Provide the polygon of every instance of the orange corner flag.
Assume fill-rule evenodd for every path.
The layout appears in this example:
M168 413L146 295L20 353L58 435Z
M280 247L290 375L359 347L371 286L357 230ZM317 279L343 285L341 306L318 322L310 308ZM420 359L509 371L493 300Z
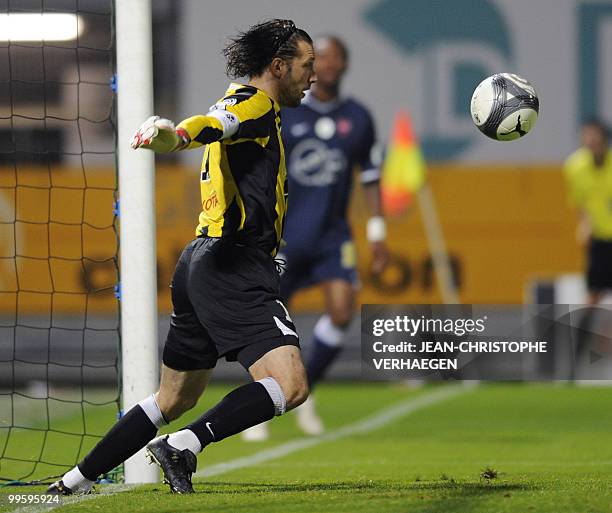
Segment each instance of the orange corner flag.
M416 137L414 133L409 115L403 111L399 111L395 118L391 140L383 166L381 182L381 193L384 212L388 215L399 215L405 212L412 203L414 195L424 184L426 176L426 165Z

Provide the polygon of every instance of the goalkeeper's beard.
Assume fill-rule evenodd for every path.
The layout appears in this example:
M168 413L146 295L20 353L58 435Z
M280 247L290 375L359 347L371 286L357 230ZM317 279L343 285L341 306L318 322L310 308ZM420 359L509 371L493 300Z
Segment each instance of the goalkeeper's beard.
M289 70L285 78L281 81L279 91L279 102L282 107L296 107L300 105L303 94L303 88L300 84L296 84L291 78L291 67Z

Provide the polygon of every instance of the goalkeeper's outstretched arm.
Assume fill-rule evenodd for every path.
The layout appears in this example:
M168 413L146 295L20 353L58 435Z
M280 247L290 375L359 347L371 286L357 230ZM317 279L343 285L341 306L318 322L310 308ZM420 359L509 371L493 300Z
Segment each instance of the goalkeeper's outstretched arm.
M155 116L148 118L138 129L133 136L130 143L133 149L149 149L159 153L168 153L197 147L231 137L237 132L239 125L238 117L233 113L223 110L215 110L206 115L197 115L184 120L177 126L170 120Z

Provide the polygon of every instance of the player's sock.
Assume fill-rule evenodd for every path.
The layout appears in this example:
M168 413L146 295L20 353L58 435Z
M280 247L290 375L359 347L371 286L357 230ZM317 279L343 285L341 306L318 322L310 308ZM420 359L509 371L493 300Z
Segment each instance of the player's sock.
M328 315L324 315L316 323L313 333L313 343L311 351L306 367L310 390L321 380L330 366L340 353L342 349L342 342L345 334L345 330L334 325Z
M166 423L153 394L130 409L110 430L78 465L79 470L85 478L94 481L100 475L108 472L137 452L156 436L158 429Z
M574 363L572 367L572 379L575 379L578 369L577 367L581 364L592 337L591 329L592 329L596 310L592 307L588 307L584 312L582 317L581 317L575 330L576 333L575 338Z
M214 407L197 420L183 429L193 432L199 441L201 446L200 450L210 443L219 441L236 434L248 428L271 419L276 415L282 415L286 409L286 401L282 390L276 379L268 377L240 387L230 392ZM188 444L193 444L193 438L190 443L188 436L183 435L183 448L189 448ZM168 441L172 445L181 443L177 437L172 440L172 434Z
M167 441L173 447L181 451L187 449L197 455L202 449L202 445L197 435L190 429L185 428L177 432L170 434Z
M81 472L77 466L76 466L68 472L63 476L62 481L65 487L69 488L73 493L88 492L94 484L94 481L86 478Z

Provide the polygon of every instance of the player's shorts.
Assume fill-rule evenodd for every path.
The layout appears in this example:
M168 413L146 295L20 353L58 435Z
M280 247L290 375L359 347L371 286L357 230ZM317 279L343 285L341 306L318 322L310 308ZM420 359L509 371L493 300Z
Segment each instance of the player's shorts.
M309 253L292 251L290 246L278 256L286 260L286 267L281 276L281 295L286 301L297 290L329 280L340 279L348 282L357 288L359 284L355 247L352 240L348 239L335 244L322 247L314 247Z
M588 251L588 260L587 283L588 289L593 291L612 290L612 241L592 239Z
M224 239L203 237L195 239L186 246L178 261L171 285L173 308L170 328L164 348L163 361L165 365L176 370L212 369L219 358L224 357L229 361L238 361L247 369L267 352L277 347L288 345L299 346L296 329L281 299L279 291L279 275L273 258L262 249L241 245Z

